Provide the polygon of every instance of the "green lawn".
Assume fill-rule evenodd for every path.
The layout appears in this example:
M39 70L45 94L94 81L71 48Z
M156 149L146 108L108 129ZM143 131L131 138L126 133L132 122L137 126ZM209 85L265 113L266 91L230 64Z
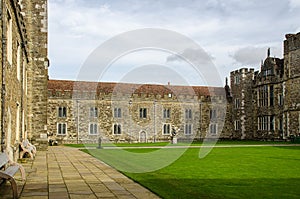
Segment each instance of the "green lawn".
M199 159L199 149L193 148L184 151L183 149L163 149L159 150L147 149L131 149L123 150L109 149L95 150L97 149L83 150L87 152L120 170L126 175L148 188L163 198L300 198L300 147L288 146L290 147L279 147L215 148L203 159ZM157 165L170 157L180 153L184 153L177 160L166 167L155 171L142 173L127 172L125 168L131 168L135 171Z

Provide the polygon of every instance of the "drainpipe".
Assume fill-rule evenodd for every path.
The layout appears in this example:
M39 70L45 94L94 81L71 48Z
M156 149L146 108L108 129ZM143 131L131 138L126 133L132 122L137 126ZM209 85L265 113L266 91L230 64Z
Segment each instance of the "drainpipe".
M4 19L3 14L3 7L4 9L3 1L1 0L0 3L0 17L2 24L2 47L1 45L2 51L2 70L2 75L1 80L2 78L2 83L1 88L2 86L1 99L1 121L1 151L2 153L5 149L6 148L5 143L5 132L4 128L5 118L5 80L5 73L6 49L6 42L5 38L6 26L4 23L5 23L3 19Z

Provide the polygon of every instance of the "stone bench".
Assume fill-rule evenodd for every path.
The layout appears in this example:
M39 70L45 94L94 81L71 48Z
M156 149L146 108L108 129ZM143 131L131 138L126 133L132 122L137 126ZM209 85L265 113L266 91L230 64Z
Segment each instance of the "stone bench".
M20 170L22 178L22 180L25 180L25 171L22 165L19 164L11 161L6 153L0 153L0 180L4 180L4 181L8 180L10 183L12 188L13 194L13 199L18 198L18 195L17 184L14 178L14 176L18 170Z

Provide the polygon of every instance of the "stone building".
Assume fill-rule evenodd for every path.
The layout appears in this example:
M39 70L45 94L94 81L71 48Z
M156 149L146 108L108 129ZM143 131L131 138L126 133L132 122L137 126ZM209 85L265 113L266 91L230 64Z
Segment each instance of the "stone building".
M0 21L1 31L0 35L1 39L0 54L0 69L1 96L0 107L1 151L7 151L11 158L18 159L19 144L22 138L27 138L34 142L36 137L40 137L40 134L46 132L46 126L47 82L47 69L48 65L47 52L47 1L42 0L22 1L18 1L0 0ZM40 147L39 143L35 143Z
M297 136L300 132L300 33L295 34L287 34L284 43L284 55L283 59L276 58L270 56L270 49L268 49L267 58L262 62L260 71L254 71L254 69L249 69L245 68L231 72L231 85L233 100L233 120L235 124L235 131L240 132L241 138L262 140L273 140L288 139L292 135Z
M226 107L227 101L224 88L193 87L183 86L159 85L145 85L118 83L106 83L54 80L49 80L48 85L48 130L53 139L59 140L64 143L87 143L96 142L100 136L104 141L121 142L153 142L170 140L173 130L175 130L178 139L191 141L195 139L212 138L217 138L222 134L223 137L230 137L226 134L221 132L225 118Z
M262 63L259 72L253 69L243 68L230 73L230 87L226 81L225 89L221 87L215 88L195 86L147 85L116 83L79 82L58 80L48 80L48 131L53 139L66 143L87 143L96 142L100 136L104 141L121 142L148 142L165 141L171 139L173 129L176 129L177 138L183 140L191 140L208 138L260 140L284 140L289 139L291 135L299 135L300 128L300 34L287 34L284 43L284 56L282 60L271 56L268 48L267 57Z

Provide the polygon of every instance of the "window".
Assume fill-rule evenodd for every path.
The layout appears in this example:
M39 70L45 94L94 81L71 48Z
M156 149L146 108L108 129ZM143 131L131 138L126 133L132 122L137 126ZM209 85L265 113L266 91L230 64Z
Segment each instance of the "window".
M258 130L262 130L262 122L261 117L259 117L257 118L258 122L258 128L257 126Z
M66 117L67 115L67 111L66 107L59 107L58 110L58 117Z
M12 19L10 14L7 10L7 34L6 32L7 36L7 59L10 64L12 64Z
M90 117L94 117L94 118L98 117L98 108L96 107L90 107Z
M279 120L278 126L278 130L281 131L283 130L283 119L281 117Z
M192 110L190 109L186 109L185 112L185 118L188 119L192 119Z
M266 85L263 86L263 92L262 90L263 94L262 99L263 101L262 106L268 106L268 86Z
M240 130L241 124L240 126L240 121L239 120L235 120L234 124L235 130Z
M94 135L98 134L98 125L95 123L90 123L89 126L89 133L90 135Z
M147 109L145 108L140 108L140 118L142 119L143 117L143 119L147 118Z
M269 125L269 116L261 116L263 117L259 117L258 120L259 125L258 129L264 131L268 130L269 128L268 129Z
M113 134L114 133L116 135L120 135L121 133L121 125L119 124L114 124Z
M268 85L263 85L265 86L260 87L258 93L259 91L258 96L259 101L258 105L261 107L263 107L268 106L269 102L268 104L269 98L269 92Z
M114 117L117 118L121 118L121 108L114 108Z
M279 94L278 101L279 106L283 106L284 100L283 95L281 94Z
M210 124L209 129L210 134L215 135L217 134L217 124Z
M235 84L239 84L240 82L240 75L239 77L238 75L234 77L234 82Z
M66 123L58 123L57 126L57 134L60 135L66 135L67 131L67 127Z
M163 118L168 119L170 118L170 109L164 109L163 114Z
M274 87L272 84L270 87L270 106L274 106Z
M241 99L237 98L235 100L235 107L237 110L240 106L240 100Z
M169 124L164 124L163 127L163 134L165 135L169 135L171 131L171 125Z
M17 79L20 80L21 78L21 47L18 41L17 46Z
M275 128L275 117L274 116L270 116L269 119L269 126L270 126L269 130L273 130L271 131L275 130L274 126Z
M268 130L268 117L266 116L264 116L262 120L263 120L263 126L262 130Z
M210 119L213 120L217 118L217 111L215 109L211 109L210 112Z
M185 130L184 128L185 132L184 130L185 135L191 135L192 133L192 124L185 124Z

